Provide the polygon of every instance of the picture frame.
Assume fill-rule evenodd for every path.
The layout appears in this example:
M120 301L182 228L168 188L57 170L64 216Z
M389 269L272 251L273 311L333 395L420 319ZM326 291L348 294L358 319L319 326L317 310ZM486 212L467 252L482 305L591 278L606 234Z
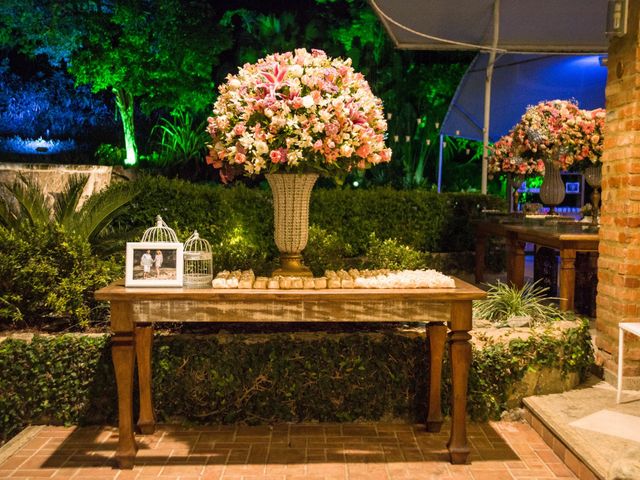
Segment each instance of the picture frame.
M580 182L566 182L565 187L565 192L568 194L579 194L580 192Z
M125 287L183 287L183 244L172 242L126 242L126 264Z

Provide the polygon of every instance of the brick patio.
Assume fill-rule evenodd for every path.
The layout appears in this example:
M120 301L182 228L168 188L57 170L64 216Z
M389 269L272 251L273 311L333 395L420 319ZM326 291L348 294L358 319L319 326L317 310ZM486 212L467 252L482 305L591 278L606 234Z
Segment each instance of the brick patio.
M114 469L114 451L117 441L117 430L112 427L89 427L79 428L43 427L0 464L0 478L19 479L23 480L40 478L100 480L104 479L247 480L309 480L446 479L495 480L512 479L541 480L560 478L576 478L528 424L509 422L470 424L469 437L472 453L472 465L449 465L445 447L448 436L448 425L438 434L427 433L421 425L376 423L372 424L301 424L249 427L245 426L185 427L161 426L155 435L137 437L140 445L136 467L130 471Z

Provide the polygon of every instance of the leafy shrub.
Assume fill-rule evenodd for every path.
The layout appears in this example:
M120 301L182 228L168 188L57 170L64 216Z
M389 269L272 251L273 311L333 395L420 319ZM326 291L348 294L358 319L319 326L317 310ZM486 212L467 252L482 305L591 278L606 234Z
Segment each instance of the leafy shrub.
M126 157L126 152L125 148L110 144L100 144L94 153L95 160L101 165L118 166L122 166Z
M415 422L424 420L426 415L428 348L424 335L390 329L376 332L320 334L304 333L256 335L156 336L153 349L153 386L155 411L159 420L217 423L268 423L286 421L331 421L376 420L393 416ZM30 423L110 423L115 421L116 395L107 336L92 337L65 335L56 337L36 337L30 342L9 339L0 343L0 436L4 440ZM468 412L473 420L497 418L506 407L510 390L528 369L545 366L584 375L594 360L587 321L561 334L540 330L526 340L513 340L509 345L497 344L474 349L469 382ZM450 392L449 363L446 358L443 388L443 408L448 414Z
M0 278L0 328L15 327L44 328L55 325L59 328L86 328L89 324L103 320L107 313L105 308L99 308L92 295L95 290L122 276L123 268L112 260L104 260L92 255L89 242L67 234L59 226L49 225L43 227L13 231L0 228Z
M346 258L352 256L352 250L350 245L344 243L335 233L331 233L321 227L312 224L309 228L309 237L307 245L303 252L304 260L305 265L311 269L315 276L321 276L326 269L337 270L348 267Z
M406 269L410 270L426 268L427 260L426 255L422 252L417 251L410 247L405 245L401 245L396 239L379 240L373 232L369 238L370 243L365 255L365 268L382 269L402 270Z

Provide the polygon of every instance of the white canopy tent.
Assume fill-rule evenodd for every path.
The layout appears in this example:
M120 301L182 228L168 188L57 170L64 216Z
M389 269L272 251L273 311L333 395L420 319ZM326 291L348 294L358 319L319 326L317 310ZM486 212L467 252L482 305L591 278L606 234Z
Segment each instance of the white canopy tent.
M476 50L488 52L484 90L483 135L482 192L486 193L488 151L492 78L497 55L508 53L603 53L607 51L608 41L605 32L608 0L431 0L368 0L398 48L429 50Z

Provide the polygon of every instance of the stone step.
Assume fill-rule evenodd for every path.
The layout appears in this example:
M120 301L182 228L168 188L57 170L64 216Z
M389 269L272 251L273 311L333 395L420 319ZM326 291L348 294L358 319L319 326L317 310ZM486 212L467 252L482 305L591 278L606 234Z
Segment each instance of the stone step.
M621 404L616 404L616 391L611 385L593 378L578 388L564 393L528 397L523 400L526 420L576 476L582 480L627 480L640 479L640 391L626 391Z

